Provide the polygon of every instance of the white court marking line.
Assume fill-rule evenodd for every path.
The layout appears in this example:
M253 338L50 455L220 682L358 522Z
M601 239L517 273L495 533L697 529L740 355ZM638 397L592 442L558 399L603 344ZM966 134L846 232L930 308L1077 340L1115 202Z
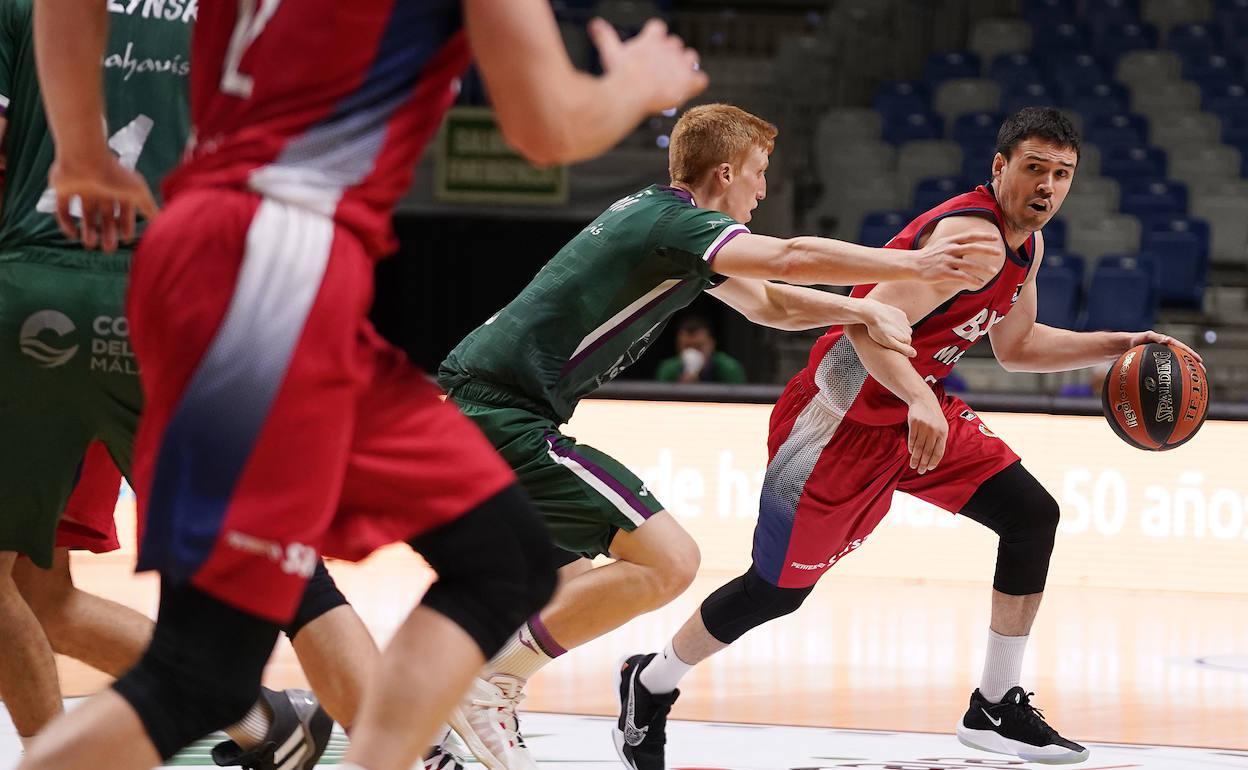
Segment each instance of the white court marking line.
M702 768L708 770L820 770L824 768L903 768L907 770L1038 770L1044 766L964 748L950 735L903 732L673 721L668 726L668 770ZM598 770L621 767L610 739L611 718L537 713L522 714L522 728L535 759L542 765L556 765L562 770ZM1085 770L1248 770L1248 751L1122 744L1087 743L1092 752L1088 762L1070 767ZM15 765L21 749L6 713L0 720L0 768ZM170 768L213 768L208 752L215 739L205 739L171 762ZM345 737L337 732L319 766L331 767L340 764L347 745Z

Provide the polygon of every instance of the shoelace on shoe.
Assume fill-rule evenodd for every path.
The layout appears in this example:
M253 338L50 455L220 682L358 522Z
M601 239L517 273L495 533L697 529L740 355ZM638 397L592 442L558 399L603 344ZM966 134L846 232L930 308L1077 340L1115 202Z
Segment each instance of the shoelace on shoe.
M526 694L520 690L520 683L500 683L493 681L489 682L500 691L500 697L480 698L473 697L470 702L476 707L501 710L510 715L512 724L509 726L504 722L499 723L505 732L508 739L518 745L527 748L519 731L518 706L525 698Z
M1036 694L1033 692L1027 692L1016 704L1021 710L1025 719L1034 725L1053 735L1057 735L1057 733L1045 720L1041 709L1031 704L1030 698Z

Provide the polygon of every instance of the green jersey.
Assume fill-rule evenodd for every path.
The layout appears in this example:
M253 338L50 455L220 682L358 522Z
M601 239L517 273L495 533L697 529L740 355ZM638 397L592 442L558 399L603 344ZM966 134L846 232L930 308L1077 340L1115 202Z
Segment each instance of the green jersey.
M110 16L110 41L103 61L106 114L104 121L110 147L126 167L139 170L154 190L179 160L191 127L188 99L190 31L197 12L197 0L106 0ZM2 212L0 216L0 251L32 246L74 247L60 233L54 220L55 194L47 187L48 171L54 157L54 147L45 116L36 71L32 30L32 0L0 0L0 113L7 121L4 139L7 169Z
M715 255L726 242L749 229L722 213L697 208L688 192L665 186L652 186L616 202L560 250L513 302L466 337L440 366L439 382L447 391L473 382L518 397L520 403L560 422L567 422L580 399L610 380L640 358L674 313L690 304L700 293L724 280L712 271Z

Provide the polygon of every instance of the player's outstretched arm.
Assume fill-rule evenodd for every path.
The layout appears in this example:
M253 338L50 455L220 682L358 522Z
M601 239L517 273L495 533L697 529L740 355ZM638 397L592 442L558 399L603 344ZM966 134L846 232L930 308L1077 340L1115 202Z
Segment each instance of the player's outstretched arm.
M68 238L80 238L86 248L116 249L119 239L130 240L134 238L136 209L150 218L156 214L156 205L143 177L122 167L108 147L103 127L102 61L108 38L108 15L105 0L35 0L34 25L36 61L47 117L55 140L57 156L48 179L57 194L57 221ZM70 214L70 202L75 196L81 198L83 215L78 226Z
M562 40L548 0L465 0L466 24L474 56L487 85L504 137L514 148L539 166L590 159L612 148L650 114L679 106L707 87L707 76L697 68L697 54L689 49L658 20L651 20L637 36L623 43L612 26L596 18L589 28L606 73L600 79L574 69Z
M1055 372L1073 370L1111 362L1134 346L1151 342L1175 345L1189 352L1199 362L1201 357L1188 346L1168 336L1154 331L1140 332L1077 332L1048 326L1037 322L1037 292L1035 274L1043 255L1043 237L1036 233L1036 261L1015 305L1005 319L988 331L995 355L1002 367L1011 372Z
M784 239L749 233L734 238L723 246L716 255L715 272L734 277L782 280L794 284L850 285L896 281L941 282L957 284L959 288L980 287L1000 269L1002 249L999 233L978 228L941 230L939 223L927 244L916 250L873 248L833 239L809 236Z
M867 298L853 298L814 289L772 283L760 280L735 278L707 291L754 323L786 331L798 331L840 324L859 324L865 326L872 339L882 346L911 358L916 354L910 344L911 328L905 313L897 308Z

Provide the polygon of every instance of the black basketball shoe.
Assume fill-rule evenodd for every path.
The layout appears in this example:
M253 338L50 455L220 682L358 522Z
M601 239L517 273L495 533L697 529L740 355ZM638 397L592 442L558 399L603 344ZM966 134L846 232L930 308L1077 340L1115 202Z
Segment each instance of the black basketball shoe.
M1031 705L1029 698L1035 693L1027 693L1019 686L1008 691L1000 703L991 703L976 689L971 695L969 709L957 727L957 738L965 746L991 752L1016 756L1026 761L1044 764L1072 764L1085 761L1090 754L1086 748L1064 738L1045 722L1039 709Z
M621 705L621 712L613 732L614 743L621 759L631 770L665 770L665 728L668 715L679 694L679 689L663 694L651 694L639 680L640 673L656 654L633 655L621 662L616 678L616 683Z
M250 750L244 750L231 740L224 741L213 748L212 759L220 767L240 766L249 770L311 770L325 751L332 733L333 721L321 707L311 692L304 690L286 690L280 693L262 687L262 696L272 713L272 721L268 733L258 746Z

